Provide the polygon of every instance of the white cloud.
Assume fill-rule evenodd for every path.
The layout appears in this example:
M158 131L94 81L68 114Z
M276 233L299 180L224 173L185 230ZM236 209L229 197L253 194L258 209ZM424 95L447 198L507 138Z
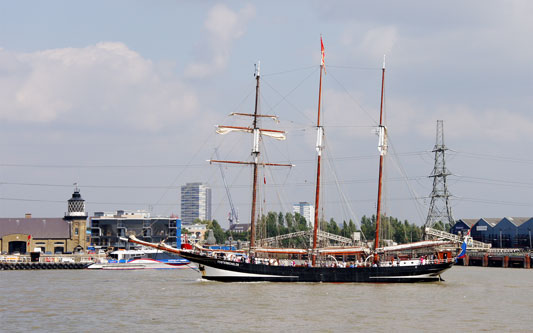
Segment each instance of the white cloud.
M350 24L344 31L341 37L341 43L350 51L349 53L350 57L358 57L363 58L367 61L373 63L380 59L385 55L390 54L395 46L399 37L398 34L398 28L391 25L386 25L370 28L364 27L359 24L354 25Z
M83 48L73 48L53 49L30 53L17 53L0 50L0 91L0 119L22 122L64 122L84 123L90 126L126 126L140 129L157 130L178 122L178 120L192 117L198 106L198 101L195 91L187 87L177 79L159 74L155 65L122 43L110 42L103 42Z
M207 36L204 42L200 43L198 47L198 56L199 60L189 65L185 71L186 76L192 78L203 78L213 73L224 69L227 65L230 55L233 42L243 36L246 31L246 26L250 19L254 17L255 13L255 9L252 5L248 5L236 12L221 3L213 7L208 14L204 26Z
M401 101L394 101L391 106L395 110L390 113L391 117L389 125L397 133L402 134L414 131L424 137L431 138L435 136L436 120L443 120L445 125L446 138L481 141L516 142L532 140L531 129L533 125L533 118L519 113L501 109L477 109L464 105L439 105L430 110L414 102L405 100Z

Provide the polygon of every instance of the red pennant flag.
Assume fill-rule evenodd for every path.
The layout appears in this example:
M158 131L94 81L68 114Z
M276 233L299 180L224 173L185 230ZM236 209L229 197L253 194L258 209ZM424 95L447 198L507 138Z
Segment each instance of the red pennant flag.
M320 37L321 43L321 66L325 66L325 53L324 46L322 38L322 36Z
M266 177L264 177L264 183L266 186Z

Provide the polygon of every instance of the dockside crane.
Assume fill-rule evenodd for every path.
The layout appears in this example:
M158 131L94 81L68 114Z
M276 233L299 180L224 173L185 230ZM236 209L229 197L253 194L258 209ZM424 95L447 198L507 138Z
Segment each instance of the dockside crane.
M226 192L230 206L230 211L228 217L230 231L234 223L235 224L239 222L238 214L234 206L230 191L226 180L224 171L223 167L220 163L219 165L220 171L223 182ZM219 159L219 156L218 151L215 147L215 154L217 159Z

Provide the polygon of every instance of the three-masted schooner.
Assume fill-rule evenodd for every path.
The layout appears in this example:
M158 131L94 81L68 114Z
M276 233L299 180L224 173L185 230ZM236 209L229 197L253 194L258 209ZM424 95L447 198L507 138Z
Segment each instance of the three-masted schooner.
M444 241L429 241L400 245L395 248L379 248L379 230L381 215L381 200L383 160L387 150L386 128L383 124L383 102L385 71L385 64L383 64L382 73L381 99L378 148L380 153L376 230L376 234L373 248L356 247L332 248L318 248L318 238L321 162L324 132L321 123L321 115L322 75L325 71L324 48L321 37L321 56L317 127L317 162L315 204L315 218L313 232L312 245L310 249L270 249L257 247L255 230L257 177L258 166L264 165L275 166L292 166L287 164L263 163L259 161L259 144L261 136L265 135L279 139L285 139L284 131L262 129L258 127L258 118L266 117L271 118L276 117L271 115L262 115L258 113L260 81L260 68L256 66L256 87L255 110L253 114L234 114L253 118L252 127L218 126L217 131L222 134L234 131L253 133L252 162L211 160L212 163L224 163L249 164L253 166L253 178L251 216L251 233L250 246L247 255L236 256L230 253L214 253L199 247L192 250L182 250L173 248L163 243L159 244L148 243L131 236L128 241L180 254L178 255L197 264L204 279L229 282L240 281L305 282L424 282L441 280L440 274L452 266L455 260L450 256L429 260L413 259L388 261L379 257L387 251L411 249L448 244ZM308 260L305 265L296 265L294 261L263 260L257 257L261 253L308 256ZM365 259L352 264L338 263L325 267L318 258L330 257L336 255L352 256Z

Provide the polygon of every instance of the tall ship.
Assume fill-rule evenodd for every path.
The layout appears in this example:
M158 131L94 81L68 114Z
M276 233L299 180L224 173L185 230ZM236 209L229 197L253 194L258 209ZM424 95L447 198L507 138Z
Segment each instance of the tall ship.
M158 244L145 242L130 235L129 241L135 243L175 253L192 262L197 264L204 279L228 282L268 281L273 282L423 282L440 281L442 273L453 266L455 260L453 254L457 245L447 241L437 241L429 240L393 246L380 246L380 226L382 215L381 209L384 157L387 152L387 131L383 121L383 112L385 73L385 61L382 68L380 119L378 128L379 172L375 238L372 246L319 247L318 236L321 232L319 228L319 213L322 153L324 148L324 131L321 121L322 77L325 72L324 47L321 37L321 58L317 116L316 167L316 179L314 217L311 246L302 249L294 248L268 248L258 246L256 239L256 209L258 178L258 166L289 167L293 165L274 163L267 163L259 160L260 153L259 144L262 137L266 136L281 140L285 140L285 132L277 130L259 128L258 120L262 118L277 118L272 115L259 114L260 78L260 66L256 66L255 74L256 84L254 113L248 114L244 113L232 114L251 118L252 123L250 127L218 126L217 132L223 134L235 131L245 132L253 134L252 161L233 161L211 160L212 163L224 163L247 164L253 167L251 213L251 230L250 245L248 251L213 251L197 246L191 250L184 250L173 248L163 243ZM392 254L419 248L434 249L434 255L415 259ZM445 245L455 249L439 250L439 246ZM340 262L335 258L342 258ZM297 261L292 258L301 259Z

